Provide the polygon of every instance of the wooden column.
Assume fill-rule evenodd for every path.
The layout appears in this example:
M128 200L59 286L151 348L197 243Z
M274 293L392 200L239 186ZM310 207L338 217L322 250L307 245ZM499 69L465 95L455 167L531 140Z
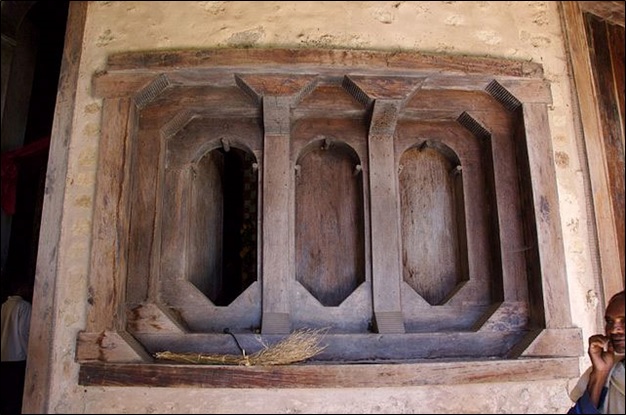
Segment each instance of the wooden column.
M294 214L290 209L290 196L292 191L293 175L290 158L291 121L290 116L290 109L312 90L316 83L317 75L269 74L244 74L236 76L236 82L240 88L256 101L262 103L264 135L262 177L263 187L262 210L263 223L262 228L263 249L262 254L263 297L262 302L262 334L285 334L291 332L291 321L289 309L290 285L293 278L293 249L289 225Z
M76 360L81 362L90 361L129 362L152 361L151 357L137 340L127 332L126 292L129 246L131 184L131 169L136 136L137 112L170 86L166 76L153 76L151 83L140 85L136 81L128 89L120 88L105 94L102 111L102 124L108 127L103 130L100 141L98 165L98 180L94 204L93 235L89 278L90 306L85 330L77 334ZM98 92L106 92L102 85L107 83L106 78L94 78L94 89Z
M397 213L399 212L393 137L397 122L400 105L399 100L375 100L368 138L370 175L372 262L372 273L374 320L376 329L379 333L405 333L402 314L400 292L402 274L400 256L400 233Z
M530 169L531 177L536 178L533 194L533 201L536 218L535 223L538 243L543 249L539 251L540 271L542 277L545 320L546 328L564 328L571 327L570 310L562 304L569 304L569 299L566 274L558 196L556 188L556 173L553 168L554 164L546 105L533 103L524 105L523 112L528 142L533 144L527 146L528 156L528 164Z
M263 334L271 334L290 333L291 323L289 313L289 286L292 252L289 235L289 220L290 216L289 205L291 184L290 163L290 123L289 114L291 98L287 97L264 96L263 103L264 142L263 161L263 235L263 301L262 330Z
M108 127L102 134L99 150L98 168L103 176L110 179L99 182L95 198L92 251L90 269L90 292L96 293L91 300L86 332L96 332L102 330L124 330L126 322L124 308L124 296L128 219L128 196L127 187L129 183L128 173L125 168L125 161L130 153L127 130L132 105L130 99L106 100L103 105L103 121Z
M66 184L69 155L76 105L80 62L82 57L83 32L85 27L88 6L87 2L71 2L69 6L63 55L61 63L54 117L51 133L48 166L39 240L39 244L32 309L22 413L52 413L51 397L58 384L58 376L53 367L58 358L55 349L67 328L58 323L59 298L63 298L68 287L68 275L59 271L62 258L58 250L65 243L61 235L65 203L67 194ZM4 114L4 98L1 112ZM4 126L4 115L1 120Z

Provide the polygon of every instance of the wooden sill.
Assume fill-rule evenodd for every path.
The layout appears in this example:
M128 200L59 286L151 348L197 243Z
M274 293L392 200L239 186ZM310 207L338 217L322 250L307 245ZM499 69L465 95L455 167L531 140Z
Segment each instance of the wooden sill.
M363 364L309 363L281 366L240 366L177 364L133 363L108 363L96 362L80 363L79 384L85 386L185 387L212 388L333 388L356 387L389 387L500 382L520 382L579 377L579 362L577 357L556 357L552 358L523 358L511 360L451 361L424 361L405 363Z

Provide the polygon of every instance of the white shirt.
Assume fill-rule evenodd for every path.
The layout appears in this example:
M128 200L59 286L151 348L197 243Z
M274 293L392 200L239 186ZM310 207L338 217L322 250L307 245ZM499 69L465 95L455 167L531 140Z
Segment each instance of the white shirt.
M1 313L1 361L19 361L26 360L29 336L31 312L31 304L19 296L9 296L6 301L2 304Z
M605 386L608 388L607 395L601 408L599 408L601 414L625 414L625 397L624 393L625 373L624 362L618 361L613 366L609 375ZM570 397L574 403L581 397L586 390L590 375L593 368L589 367L583 374L574 388L570 393Z

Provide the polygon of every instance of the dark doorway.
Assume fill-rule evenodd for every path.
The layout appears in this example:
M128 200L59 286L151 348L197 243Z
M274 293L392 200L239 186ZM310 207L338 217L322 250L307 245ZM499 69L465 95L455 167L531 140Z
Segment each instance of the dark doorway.
M64 42L69 1L50 2L39 1L34 3L21 21L14 22L18 34L14 53L19 53L18 48L29 47L35 51L34 67L24 69L33 71L31 87L20 85L25 91L30 89L25 125L17 129L23 132L23 145L3 154L3 163L9 152L17 174L14 181L13 195L15 202L11 218L9 230L3 229L3 233L9 232L6 260L3 266L2 293L4 298L6 287L11 279L26 279L34 283L47 166L49 142L54 116ZM32 31L27 37L34 39L29 45L24 45L19 42L21 29ZM7 94L3 117L8 116L6 109L12 105L11 95ZM6 15L3 7L3 23L12 16ZM11 68L11 73L22 70L21 67ZM7 89L11 88L12 80L9 76ZM18 143L20 139L6 137ZM7 196L3 187L3 199ZM5 137L3 137L3 148L5 148Z

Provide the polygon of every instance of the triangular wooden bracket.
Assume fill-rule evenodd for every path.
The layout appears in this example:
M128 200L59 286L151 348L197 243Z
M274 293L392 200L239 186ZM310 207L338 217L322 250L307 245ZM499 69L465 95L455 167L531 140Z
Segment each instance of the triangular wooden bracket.
M355 99L363 104L366 108L370 106L373 101L379 99L404 101L412 95L419 89L426 78L424 77L401 77L387 76L383 77L379 76L375 77L351 75L346 75L343 82L343 86Z
M260 103L263 97L269 96L292 97L294 105L300 101L314 89L317 83L317 74L296 75L292 74L236 74L235 78L237 85L256 101L255 102Z
M82 332L78 334L76 349L76 360L81 363L98 361L103 362L132 363L130 362L152 362L153 358L133 336L126 332L103 331L101 332Z
M130 333L176 333L180 334L189 332L180 317L176 316L174 312L167 308L161 305L152 303L146 303L130 308L127 312L127 326Z

